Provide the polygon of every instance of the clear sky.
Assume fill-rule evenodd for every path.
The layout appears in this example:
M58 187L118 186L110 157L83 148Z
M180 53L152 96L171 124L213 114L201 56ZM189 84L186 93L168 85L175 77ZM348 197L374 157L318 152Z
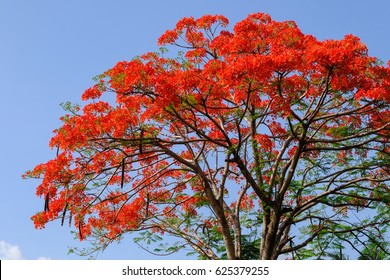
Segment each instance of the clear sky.
M255 12L267 12L276 20L294 20L303 32L312 34L320 39L329 38L341 39L345 34L356 34L368 46L370 54L386 62L390 59L390 1L384 0L276 0L166 0L162 1L156 0L105 0L0 0L0 210L0 258L33 259L45 258L56 259L79 259L75 254L68 255L68 246L84 246L74 239L68 227L61 227L59 222L50 223L45 230L35 230L30 218L34 213L43 209L43 200L35 197L35 188L39 181L20 179L23 173L37 164L51 159L55 153L48 148L48 142L52 135L52 131L60 125L59 118L63 113L60 103L67 101L79 103L82 92L93 84L92 78L113 66L116 62L130 59L145 52L158 50L157 39L165 30L173 28L177 20L186 16L198 17L204 14L223 14L229 18L231 27L238 21ZM132 238L126 238L120 245L113 245L97 258L101 259L140 259L157 258L132 245ZM183 258L180 254L170 258Z

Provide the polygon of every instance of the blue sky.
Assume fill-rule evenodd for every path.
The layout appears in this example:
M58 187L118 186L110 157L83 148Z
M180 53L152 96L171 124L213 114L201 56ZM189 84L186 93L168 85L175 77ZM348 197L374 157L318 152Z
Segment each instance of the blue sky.
M59 104L66 101L81 103L80 98L83 91L93 84L92 77L103 72L119 61L130 59L145 52L158 50L156 40L164 31L173 27L177 20L186 16L198 17L204 14L222 14L230 18L230 26L254 12L267 12L276 20L295 20L303 32L312 34L320 39L329 38L341 39L345 34L356 34L368 46L370 54L386 62L390 59L390 1L382 0L329 0L325 1L297 0L218 1L214 0L145 0L141 1L109 0L0 0L0 179L0 259L77 259L81 257L67 254L69 245L83 247L70 233L71 229L56 222L49 224L45 230L36 231L30 219L34 213L43 209L43 201L35 196L35 188L38 182L33 180L22 180L21 175L27 170L53 157L55 152L48 149L48 142L52 135L52 131L60 125L59 118L63 113ZM101 259L141 259L156 258L131 244L132 238L127 238L119 245L113 245L97 258ZM180 258L184 255L175 255L171 258Z

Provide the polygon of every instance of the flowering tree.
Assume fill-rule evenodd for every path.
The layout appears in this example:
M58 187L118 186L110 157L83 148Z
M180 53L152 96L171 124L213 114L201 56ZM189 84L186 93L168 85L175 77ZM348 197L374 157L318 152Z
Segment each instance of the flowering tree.
M58 151L55 158L28 171L24 176L42 179L36 193L44 198L44 210L32 217L36 228L43 228L47 222L59 219L62 224L67 220L76 227L80 240L89 239L99 250L128 233L138 232L135 240L139 243L161 240L164 235L176 237L174 243L154 248L155 252L168 253L188 247L202 258L213 259L224 257L230 259L253 258L253 248L258 259L276 259L282 256L297 258L323 257L341 243L361 251L368 236L386 236L386 226L390 221L390 143L390 69L368 55L366 46L356 37L348 35L342 40L319 40L300 31L294 22L275 22L268 15L259 13L248 16L229 31L227 19L220 15L183 19L158 39L159 46L172 46L173 50L181 49L176 58L167 57L167 48L162 48L160 53L148 53L128 61L122 61L98 77L94 86L84 92L82 99L88 102L83 106L65 104L69 113L62 118L63 125L55 131L49 145ZM108 95L115 95L115 102L103 98Z

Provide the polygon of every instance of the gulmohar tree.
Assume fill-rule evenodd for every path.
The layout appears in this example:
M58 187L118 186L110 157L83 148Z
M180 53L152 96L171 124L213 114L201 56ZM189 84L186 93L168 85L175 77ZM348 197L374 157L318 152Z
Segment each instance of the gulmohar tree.
M92 248L99 250L128 233L134 233L136 242L144 246L153 241L158 241L151 250L164 254L186 249L204 259L232 259L323 258L345 246L367 255L367 244L376 239L376 249L383 248L378 242L385 238L390 217L390 67L369 56L367 48L356 36L348 35L340 40L318 40L313 36L303 34L293 21L275 22L269 15L258 13L249 16L229 30L227 18L220 15L183 19L159 38L160 52L144 54L129 61L122 61L96 78L96 84L84 92L82 99L87 102L82 106L65 103L68 113L61 118L63 125L55 131L49 146L58 151L55 158L28 171L24 176L42 179L35 194L44 198L44 210L32 216L36 228L43 228L48 221L58 220L75 225L79 239L92 241ZM164 243L164 236L174 237L169 245ZM169 46L178 54L167 56Z

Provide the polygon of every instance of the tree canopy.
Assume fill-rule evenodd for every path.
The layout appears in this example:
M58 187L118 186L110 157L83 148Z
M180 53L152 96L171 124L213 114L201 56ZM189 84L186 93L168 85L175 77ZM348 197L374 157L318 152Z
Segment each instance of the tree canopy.
M24 176L42 179L35 192L44 199L44 209L32 217L36 228L44 228L47 222L58 220L74 225L80 240L89 240L98 251L128 233L134 233L136 242L145 248L151 243L153 253L168 254L184 248L203 259L231 259L324 258L342 245L367 255L367 240L385 238L390 220L390 143L390 68L368 54L367 48L356 36L347 35L341 40L318 40L313 36L303 34L293 21L276 22L268 14L258 13L250 15L230 29L227 18L221 15L207 15L198 19L184 18L159 38L160 51L147 53L128 61L122 61L96 78L96 84L83 93L84 106L64 103L67 114L61 118L63 125L55 130L49 146L57 151L55 158L28 171ZM168 243L163 239L171 235Z

